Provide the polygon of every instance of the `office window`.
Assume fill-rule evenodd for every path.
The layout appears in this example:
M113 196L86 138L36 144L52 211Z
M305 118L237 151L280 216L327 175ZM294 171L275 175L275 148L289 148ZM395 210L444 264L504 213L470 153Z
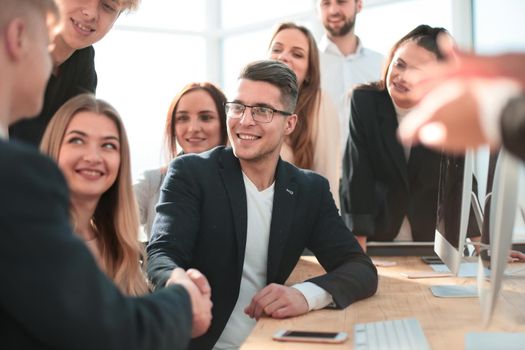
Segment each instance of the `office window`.
M205 40L197 36L135 31L115 30L96 46L96 67L99 78L97 92L97 96L106 100L116 107L121 114L128 133L131 151L133 177L136 178L142 170L159 167L165 159L161 155L163 129L167 111L171 100L180 89L189 82L206 80L206 56Z
M163 141L163 129L167 110L172 99L181 88L189 82L206 80L206 47L204 31L206 27L205 0L195 0L188 2L181 2L169 0L156 0L154 1L142 1L137 12L121 15L110 33L95 46L96 53L95 60L98 77L97 96L106 100L116 107L121 114L129 136L132 162L132 172L134 179L145 169L159 167L164 161L164 156L161 152Z
M394 43L418 25L423 24L427 24L431 26L439 26L445 28L453 33L452 22L452 1L434 0L413 0L409 1L394 1L385 4L367 7L367 3L365 0L362 12L357 16L355 32L362 40L365 46L380 52L386 55Z
M224 65L223 72L224 76L223 80L226 95L230 99L236 87L237 78L242 67L251 61L263 59L267 58L267 50L272 32L273 32L273 27L251 32L246 34L242 34L228 37L224 39L223 49Z
M315 22L314 1L294 0L283 1L279 0L272 0L261 2L238 0L223 0L222 5L222 24L224 29L223 46L223 63L222 78L224 89L228 96L234 91L240 69L246 64L252 61L267 58L267 50L271 36L276 27L279 23L289 21L304 25L311 29L312 18Z
M476 0L474 3L474 40L476 52L490 54L511 50L518 51L525 51L525 28L523 21L525 14L525 2L521 0L511 0L501 1L496 4L492 1L488 0Z
M118 19L117 26L126 26L144 28L155 28L161 30L204 31L206 27L205 10L206 0L179 1L169 0L146 0L141 2L138 10L132 13L123 15Z
M493 1L485 0L476 0L474 3L474 37L475 49L478 53L485 54L496 54L511 51L525 52L525 28L523 25L523 19L525 12L525 3L521 0L509 0L498 2L496 7ZM521 208L518 212L516 218L516 226L513 240L521 243L525 242L525 169L523 165L521 167L518 201Z
M314 12L314 1L310 0L275 0L257 1L235 0L224 0L221 2L222 8L222 23L224 28L227 29L242 26L250 25L270 20L270 21L281 18L291 17L295 14L308 11Z

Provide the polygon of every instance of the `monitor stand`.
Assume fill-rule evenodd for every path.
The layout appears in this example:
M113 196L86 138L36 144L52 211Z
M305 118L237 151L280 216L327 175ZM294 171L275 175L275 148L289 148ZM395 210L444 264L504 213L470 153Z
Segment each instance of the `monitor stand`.
M518 350L523 349L525 342L525 333L514 333L492 332L470 332L465 335L465 350L497 350L501 349L512 350Z
M474 284L470 285L463 285L454 284L450 285L437 285L431 287L431 291L434 296L442 298L474 298L478 297L477 285ZM458 272L458 277L476 277L478 272L479 267L475 257L463 257ZM434 271L438 272L445 271L449 271L445 265L432 265Z
M435 297L446 298L478 298L477 285L437 285L431 287L431 292Z

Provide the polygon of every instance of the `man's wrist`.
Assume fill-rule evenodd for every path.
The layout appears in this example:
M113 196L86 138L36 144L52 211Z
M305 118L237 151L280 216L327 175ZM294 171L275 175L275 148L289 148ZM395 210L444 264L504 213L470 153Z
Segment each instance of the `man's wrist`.
M293 285L292 287L300 292L304 297L308 305L308 311L314 310L321 309L333 303L333 299L331 295L325 290L314 283L310 282L305 282Z
M473 82L474 86L473 91L478 107L479 115L479 122L483 133L489 144L496 145L501 144L501 125L500 121L502 112L508 101L514 97L519 95L521 91L521 87L516 81L505 78L500 78L496 79L480 79Z

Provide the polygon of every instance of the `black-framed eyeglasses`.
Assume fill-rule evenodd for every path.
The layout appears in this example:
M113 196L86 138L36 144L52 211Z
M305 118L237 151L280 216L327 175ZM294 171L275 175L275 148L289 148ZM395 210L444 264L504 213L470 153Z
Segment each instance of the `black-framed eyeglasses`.
M272 107L260 106L252 106L246 105L236 102L226 102L224 105L227 118L240 119L244 114L245 110L249 107L251 110L251 116L255 122L264 123L269 123L272 121L274 113L278 113L289 117L292 113L271 108Z

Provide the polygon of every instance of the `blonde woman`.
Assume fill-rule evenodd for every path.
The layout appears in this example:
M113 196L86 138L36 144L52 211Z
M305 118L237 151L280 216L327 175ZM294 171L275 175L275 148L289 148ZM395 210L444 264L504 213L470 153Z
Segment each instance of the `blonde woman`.
M320 82L319 53L314 37L308 29L293 23L281 23L273 34L269 48L269 57L287 64L296 74L299 87L299 95L295 112L298 117L296 128L287 138L282 146L281 155L283 159L301 168L310 169L322 175L328 179L331 191L337 206L339 207L339 183L341 162L340 137L340 129L337 111L329 97L321 91Z
M87 244L101 268L126 295L141 295L148 291L147 283L140 266L140 260L144 257L138 238L139 225L137 208L131 181L129 146L125 130L119 114L112 106L90 94L81 94L65 103L54 116L44 134L41 146L41 150L55 160L65 176L70 190L71 218L75 231Z

